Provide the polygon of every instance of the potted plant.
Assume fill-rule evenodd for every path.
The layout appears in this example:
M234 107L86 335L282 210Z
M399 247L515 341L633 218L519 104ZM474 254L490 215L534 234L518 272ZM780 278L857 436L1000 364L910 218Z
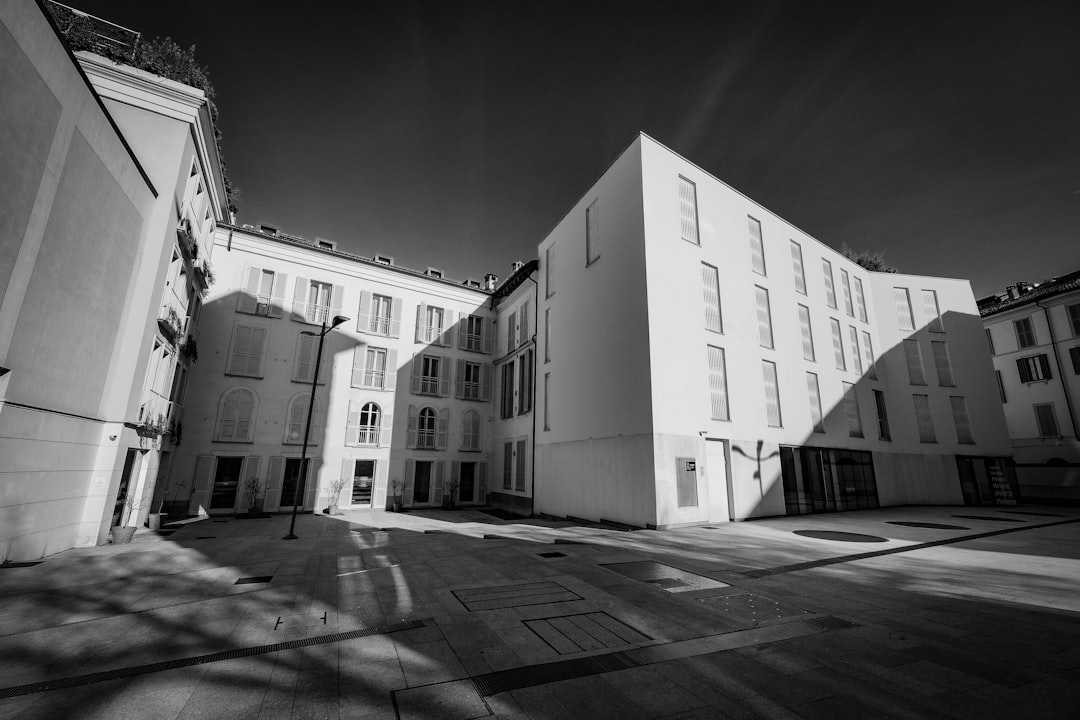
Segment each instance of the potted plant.
M401 492L402 483L400 478L393 478L390 483L392 492L391 499L393 513L401 512L402 501Z
M180 357L185 360L190 364L198 364L198 349L196 339L189 334L184 341L182 341L177 350Z
M172 484L162 493L159 502L157 511L149 513L147 522L148 528L155 531L160 529L161 525L165 524L165 519L169 514L162 511L167 499L171 509L175 502L178 492L184 488L186 484L184 480L179 480L176 484ZM172 498L169 497L171 491L173 493Z
M140 505L139 501L129 495L123 500L121 513L118 519L118 525L111 527L111 544L126 544L130 543L136 530L135 525L129 525L135 518Z
M248 509L244 517L251 518L259 518L268 517L269 515L263 511L264 495L264 487L262 481L257 477L253 475L245 479L241 485L241 491L242 497L247 501Z
M331 482L327 492L327 507L324 514L333 515L341 514L338 503L339 503L340 495L347 481L342 478L337 478Z
M455 507L458 490L460 483L459 481L451 480L448 484L446 493L444 496L443 505L445 509L454 509Z

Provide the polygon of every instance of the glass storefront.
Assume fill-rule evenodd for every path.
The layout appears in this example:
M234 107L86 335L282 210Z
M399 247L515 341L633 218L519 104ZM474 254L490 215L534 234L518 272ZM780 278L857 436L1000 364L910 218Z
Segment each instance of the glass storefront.
M879 507L876 483L871 452L841 449L781 446L780 451L786 514L791 515L874 508Z

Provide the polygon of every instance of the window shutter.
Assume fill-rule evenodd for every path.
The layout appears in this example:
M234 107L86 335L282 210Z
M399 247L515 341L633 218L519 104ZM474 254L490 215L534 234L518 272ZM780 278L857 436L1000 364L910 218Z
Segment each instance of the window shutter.
M444 474L443 469L444 461L436 460L432 462L433 470L433 489L430 498L432 502L440 502L443 495L443 478Z
M705 309L705 329L723 333L722 317L719 290L718 271L716 267L702 263L703 294Z
M464 388L465 362L461 359L455 359L456 373L455 397L459 399L464 398Z
M860 353L858 331L855 326L849 326L849 335L852 357L852 362L854 370L857 374L861 375L863 371L862 362L862 357Z
M841 276L843 297L845 305L845 313L850 317L854 317L854 309L852 300L852 296L850 284L850 276L846 270L841 269Z
M530 336L529 327L529 302L527 298L520 308L519 313L520 320L519 323L519 345L525 344L528 340Z
M753 271L761 275L766 275L766 268L763 247L763 238L761 225L759 221L748 216L749 235L752 257L752 267Z
M280 495L284 469L284 457L278 456L270 457L267 478L266 493L264 507L268 510L273 510L278 508L280 504Z
M290 443L301 443L305 429L305 418L306 406L309 401L309 395L301 395L294 398L290 404L288 409L285 438L285 442Z
M317 495L319 488L319 478L321 467L321 458L311 458L308 460L309 466L308 474L305 480L304 505L305 508L312 508L315 506Z
M381 447L390 447L392 440L392 427L393 415L384 411L381 415L381 422L379 439L378 444Z
M482 363L481 368L480 401L489 402L491 398L491 390L493 370L491 363ZM1080 358L1080 351L1075 355Z
M793 267L793 273L795 289L802 294L806 294L805 277L801 247L799 244L792 240L790 245Z
M355 461L350 458L342 459L342 464L340 478L345 481L345 487L343 490L343 494L346 498L350 498L352 483L354 479L355 465Z
M438 411L435 445L437 450L445 450L447 445L449 414L449 410L445 408Z
M699 244L697 223L696 188L692 182L680 176L678 190L680 213L680 230L681 238L695 244Z
M957 437L957 442L961 444L973 444L974 440L970 420L967 409L965 398L961 396L950 397L950 402L952 410Z
M445 347L452 347L453 343L454 326L451 320L453 311L443 307L443 330L438 339L439 344Z
M923 289L922 293L925 315L928 322L928 329L933 332L945 332L940 317L940 312L935 291Z
M405 468L402 488L401 489L401 500L402 504L408 503L411 504L412 491L415 477L415 460L407 459L405 462Z
M256 298L261 269L254 267L248 267L245 272L245 279L243 291L239 294L237 311L244 313L255 313L257 304Z
M1049 380L1053 378L1051 371L1047 355L1043 354L1037 355L1042 373L1042 379Z
M408 409L407 432L407 447L413 449L417 447L418 424L418 408L411 404Z
M834 347L834 358L836 368L843 371L846 370L846 361L843 346L842 337L842 333L839 321L834 318L831 321L831 328Z
M486 354L491 354L493 351L493 324L486 320L482 320L481 325L482 331L481 329L482 352Z
M240 390L234 390L227 393L222 406L221 415L217 436L218 440L231 440L235 439L236 429L236 420Z
M1019 375L1021 382L1027 383L1032 381L1031 375L1025 358L1020 358L1016 360Z
M361 290L360 301L358 308L357 329L358 332L368 332L370 328L370 316L372 300L372 293L367 290Z
M418 354L413 354L411 361L411 392L414 394L419 394L421 389L422 355Z
M388 349L386 353L384 389L392 391L396 389L396 381L398 369L397 362L397 357L398 353L396 349Z
M364 365L367 350L367 346L363 344L357 344L354 348L354 352L351 377L351 387L359 389L362 385Z
M252 328L249 337L247 373L260 376L262 375L263 357L267 332L265 328Z
M849 430L849 437L863 437L863 433L861 425L861 418L854 385L850 383L842 383L843 389L843 398Z
M457 345L458 349L465 349L467 343L466 338L467 332L467 320L468 316L463 312L458 311L457 317L458 315L457 330Z
M934 429L931 409L928 395L913 395L913 399L920 438L920 441L926 443L936 443L936 434Z
M400 298L392 298L391 305L391 319L389 332L389 336L395 338L400 337L402 302Z
M863 349L866 367L867 375L871 380L877 380L876 366L872 346L870 334L866 331L862 331L863 345Z
M426 326L427 304L422 302L417 308L416 317L415 338L415 342L419 343L428 341Z
M477 472L477 480L479 489L477 501L482 503L486 502L487 482L487 462L479 462L476 464Z
M523 439L517 441L516 446L515 471L515 490L522 492L526 490L527 459L527 441Z
M451 461L451 472L450 481L447 492L451 497L451 501L457 501L457 497L454 497L455 489L460 486L460 469L461 465L460 461Z
M450 363L449 358L440 358L439 365L439 376L438 395L442 397L450 397Z
M332 323L332 318L341 315L343 305L344 291L344 286L338 285L333 285L331 292L331 305L330 318L327 323L328 325Z
M867 322L868 318L866 309L864 292L863 288L863 284L860 278L856 277L854 279L856 305L857 303L859 321Z
M756 305L759 335L759 343L762 347L769 348L773 348L773 336L771 322L771 316L768 291L764 288L759 287L755 287L756 293Z
M347 424L345 438L345 444L351 446L357 444L357 436L358 432L360 404L355 400L350 399L348 407Z
M809 309L806 306L798 305L798 311L800 322L804 360L815 362L815 353L813 341Z
M507 351L508 353L512 351L516 348L516 311L511 313L510 313L507 319Z
M253 423L254 401L254 397L252 392L248 390L241 390L239 395L237 412L236 435L236 440L250 440Z
M245 326L237 326L228 371L228 372L247 373L247 349L250 342L250 335L252 328Z
M280 273L275 273L271 294L271 304L268 313L269 317L279 318L283 317L285 289L287 281L287 275Z
M769 426L776 427L781 427L781 412L778 388L778 381L776 367L774 363L767 361L763 361L762 365L763 373L763 377L766 399L766 406L767 422Z
M292 308L292 320L303 322L306 321L307 295L309 284L307 279L303 277L297 276L295 281Z
M917 340L903 340L909 376L909 383L913 385L925 385L926 381L919 344Z
M947 346L945 342L935 341L931 343L939 385L941 386L950 387L955 385L951 369L950 359Z
M812 425L815 432L825 432L824 428L819 386L817 374L811 373L806 373L807 386L811 412Z
M294 375L294 379L309 382L313 379L314 366L315 362L316 338L310 335L300 334Z
M1069 351L1074 373L1080 375L1080 345L1069 349Z
M823 258L822 261L823 276L826 294L827 305L832 308L837 308L831 262Z
M208 505L208 494L211 472L214 458L210 455L202 455L197 458L195 468L193 482L193 488L189 504L188 514L195 515L206 515L204 502Z
M894 301L899 327L902 331L912 331L914 328L909 295L906 288L894 288Z
M250 478L254 478L258 479L261 462L261 457L257 456L248 456L243 460L240 480L242 489L244 480ZM246 504L248 502L246 498L241 499L239 492L238 495L238 503Z

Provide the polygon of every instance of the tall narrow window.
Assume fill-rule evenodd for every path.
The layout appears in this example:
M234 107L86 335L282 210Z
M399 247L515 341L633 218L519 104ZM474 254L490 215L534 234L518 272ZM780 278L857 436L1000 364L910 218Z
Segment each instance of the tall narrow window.
M424 407L419 411L417 425L416 448L421 449L435 449L436 443L437 416L435 410L429 407Z
M381 389L386 388L387 358L387 351L383 348L368 347L365 352L362 382L362 387Z
M545 297L551 297L555 291L553 285L553 265L555 253L554 245L545 250Z
M835 366L839 370L846 371L846 360L843 346L842 331L839 320L831 317L830 321L834 351Z
M680 176L679 181L680 227L681 238L696 245L700 245L698 225L698 215L696 197L696 186L692 181Z
M928 395L917 394L913 396L913 401L920 440L923 443L937 443L930 403Z
M545 373L544 380L544 431L550 431L550 373Z
M519 390L518 407L518 414L521 415L530 412L532 408L533 384L533 354L532 350L528 350L520 355L516 362L518 369L518 386Z
M988 347L992 356L996 354L992 333L990 328L986 328L985 330Z
M519 322L519 337L518 342L519 346L525 344L531 338L530 323L530 304L527 298L519 308L518 312Z
M359 413L356 440L357 445L379 446L382 413L378 405L369 401L363 405Z
M722 333L723 327L718 278L718 269L711 265L702 263L702 275L705 316L705 326L707 330Z
M807 293L805 279L805 275L801 245L793 240L790 240L793 269L793 276L796 291L804 295Z
M750 247L752 259L752 268L755 273L762 275L766 275L766 268L763 244L762 228L760 222L752 217L748 217Z
M931 344L939 386L946 387L951 387L955 386L947 344L941 341L932 341Z
M544 346L545 363L551 361L551 327L550 308L545 308Z
M1043 438L1060 437L1060 433L1053 404L1047 403L1045 404L1035 404L1033 407L1035 413L1039 437Z
M868 331L862 331L863 347L867 377L872 380L877 380L876 364L872 344L871 337Z
M822 265L825 290L827 304L833 309L837 309L837 304L831 263L826 259L822 259Z
M1080 337L1080 304L1067 305L1067 312L1073 337Z
M519 439L516 443L515 460L516 460L515 473L515 491L522 492L526 491L527 457L527 440L523 439Z
M235 331L227 374L244 375L262 377L262 363L267 332L265 328L238 325Z
M1007 401L1007 399L1004 387L1002 375L1001 371L995 369L997 384L999 391L1000 400L1004 405Z
M308 297L306 316L307 322L317 324L329 321L331 304L332 285L327 283L311 281L308 291Z
M485 344L485 333L484 318L477 315L468 315L462 319L461 331L464 333L463 341L460 345L466 350L477 352L490 352L490 347L485 348L485 345L490 345L490 340Z
M873 392L877 416L879 439L887 441L891 440L884 394L882 391L874 389Z
M513 351L517 346L517 341L518 337L517 330L517 322L516 311L509 314L507 318L506 333L507 340L506 351L508 353Z
M927 385L926 381L923 363L918 341L916 340L904 340L903 342L907 367L909 375L909 383L912 385Z
M894 287L894 301L898 324L901 331L914 331L914 325L910 301L910 297L908 288Z
M860 353L858 332L857 328L853 326L849 326L849 337L851 348L852 361L854 370L858 375L862 375L863 369L862 362L862 358Z
M924 315L927 322L929 331L941 333L945 332L941 318L936 291L928 289L923 289L922 294L924 309Z
M774 348L771 318L771 313L768 290L759 286L755 286L756 298L756 306L759 334L759 343L762 347L769 348Z
M857 277L853 278L854 283L855 297L858 313L859 320L863 322L868 322L868 317L865 302L864 292L862 280Z
M590 265L598 259L600 255L600 233L599 218L598 199L593 201L586 211L586 237L587 265Z
M861 417L854 384L844 382L843 385L843 398L850 437L863 438L863 432L861 422Z
M1069 349L1069 352L1074 374L1080 375L1080 346L1076 346Z
M308 424L308 412L311 395L310 392L294 396L288 405L284 442L286 444L302 444ZM316 396L310 426L310 436L307 443L314 445L318 443L322 423L320 421L320 405Z
M418 393L423 394L436 395L440 394L440 387L442 357L430 355L425 355L420 356L421 367L420 372Z
M462 441L461 450L472 452L481 450L481 418L478 412L474 410L466 410L463 414L463 420Z
M1030 316L1014 321L1014 326L1017 338L1018 344L1021 349L1032 347L1036 346L1036 338Z
M251 390L244 388L237 388L227 392L223 395L219 409L219 415L214 440L226 442L250 442L255 422L256 398Z
M711 415L712 419L725 421L730 419L727 386L725 353L723 349L715 346L708 346L709 381L711 404Z
M806 377L812 424L814 432L824 433L823 416L821 404L818 376L814 373L807 372Z
M393 304L393 299L388 296L373 294L371 298L370 310L368 327L363 329L374 334L383 335L391 335L391 328Z
M319 344L318 337L300 332L298 336L292 380L300 382L311 383L314 377L317 361L317 353Z
M771 427L782 427L782 420L777 372L775 363L767 361L762 361L762 367L765 395L767 424Z
M1033 356L1018 358L1016 361L1021 381L1027 383L1050 380L1052 376L1048 359L1046 353Z
M514 362L508 362L502 365L500 409L501 411L501 418L506 419L514 417L514 395L515 389L514 366Z
M850 317L854 317L854 310L851 290L849 273L845 270L841 268L841 281L845 312Z
M798 305L798 310L801 332L803 355L805 360L813 362L816 360L811 324L810 312L808 307L802 305Z
M957 436L957 442L960 444L975 444L965 398L961 396L950 396L950 403Z

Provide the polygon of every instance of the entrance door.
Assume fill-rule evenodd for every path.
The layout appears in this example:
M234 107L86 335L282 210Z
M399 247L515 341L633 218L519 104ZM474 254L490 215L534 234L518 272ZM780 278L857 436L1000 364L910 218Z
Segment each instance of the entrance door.
M354 465L354 471L351 501L351 505L370 505L372 501L372 491L375 474L375 460L355 460Z
M476 462L462 462L460 465L460 473L457 502L473 502L475 497L475 488L476 466Z
M832 465L829 456L829 450L816 448L803 448L803 470L804 492L810 498L813 512L827 512L836 510L836 494L833 480Z
M415 466L415 472L413 490L413 504L425 504L430 502L432 474L432 467L433 463L430 461L416 461Z
M241 473L244 457L218 457L209 506L209 510L234 510L236 506Z
M295 504L302 508L304 504L304 495L307 478L300 479L301 462L299 458L286 458L279 503L279 509L291 509ZM306 462L309 474L311 462L309 458Z

